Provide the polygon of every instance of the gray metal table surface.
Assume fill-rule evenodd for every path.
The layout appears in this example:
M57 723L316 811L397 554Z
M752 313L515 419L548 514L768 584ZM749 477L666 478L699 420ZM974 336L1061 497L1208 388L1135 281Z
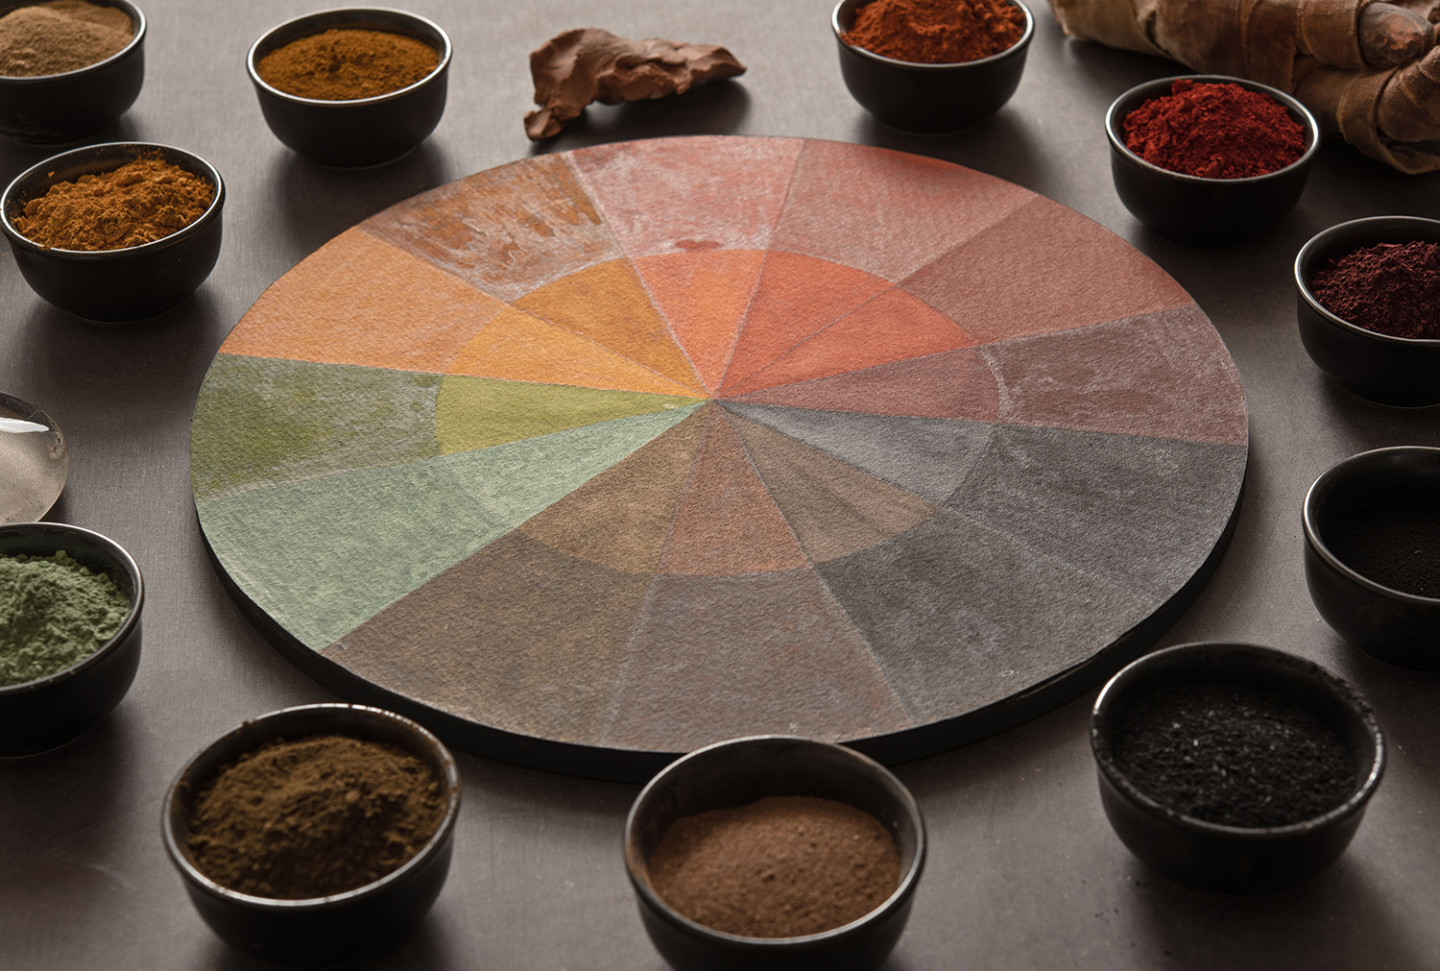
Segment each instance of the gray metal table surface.
M1172 274L1210 316L1235 358L1250 406L1251 466L1233 540L1213 580L1160 644L1223 638L1266 644L1311 658L1352 680L1375 706L1393 749L1387 776L1348 854L1313 882L1270 896L1243 900L1188 892L1151 875L1118 843L1101 812L1086 733L1093 691L1003 735L896 768L924 809L933 844L910 924L886 971L950 968L1188 969L1419 968L1440 966L1440 931L1431 900L1440 880L1440 757L1430 750L1440 724L1436 676L1396 669L1352 653L1321 620L1304 589L1299 505L1310 482L1334 461L1370 447L1440 443L1440 410L1374 406L1329 384L1306 358L1296 333L1290 264L1306 238L1333 222L1388 212L1440 217L1440 177L1403 177L1337 141L1326 142L1299 208L1272 234L1231 246L1197 249L1150 235L1123 209L1111 186L1102 114L1114 96L1141 80L1183 72L1176 64L1066 39L1043 4L1021 89L999 114L961 134L914 137L874 123L844 90L828 22L831 0L588 0L426 0L405 6L442 24L456 43L447 113L432 138L400 162L364 171L323 170L293 155L266 130L243 67L247 46L269 26L312 9L281 0L220 4L190 0L148 0L147 79L136 106L98 140L140 139L184 146L214 163L228 183L224 246L217 269L192 299L154 319L126 325L87 324L40 301L5 256L0 274L0 389L46 409L67 432L74 455L66 492L48 518L102 531L129 548L147 575L144 658L130 695L102 725L65 749L0 765L0 968L261 968L214 937L190 907L160 843L160 806L166 787L188 756L245 718L288 705L336 699L284 660L242 616L211 569L196 523L188 475L189 419L204 372L230 328L268 285L330 237L378 210L425 189L532 153L635 138L694 133L801 136L872 144L947 159L1017 183L1083 213L1127 239ZM459 753L465 795L455 863L445 891L414 937L372 963L375 968L663 969L643 934L620 859L620 827L638 786L558 776ZM520 122L532 99L527 54L550 36L576 25L727 46L750 68L742 78L669 100L599 108L541 147L527 141ZM0 174L7 180L53 151L0 144Z

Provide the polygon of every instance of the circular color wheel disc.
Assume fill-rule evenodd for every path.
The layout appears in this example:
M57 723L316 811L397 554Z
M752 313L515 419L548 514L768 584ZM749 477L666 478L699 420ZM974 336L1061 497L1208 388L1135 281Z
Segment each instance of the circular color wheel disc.
M1028 190L949 163L870 147L787 138L691 137L616 144L522 160L434 189L376 215L326 244L261 295L220 349L197 398L191 472L200 525L222 577L292 661L348 698L405 711L470 751L570 773L642 779L677 753L740 734L786 733L847 742L889 762L938 751L1011 726L1091 687L1151 644L1191 601L1219 558L1239 499L1247 457L1247 416L1239 378L1219 335L1187 293L1154 263L1101 226Z

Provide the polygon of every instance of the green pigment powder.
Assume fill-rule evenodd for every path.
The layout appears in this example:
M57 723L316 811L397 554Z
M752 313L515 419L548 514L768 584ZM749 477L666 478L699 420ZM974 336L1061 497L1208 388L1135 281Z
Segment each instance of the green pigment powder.
M93 572L62 551L48 557L21 555L0 555L0 686L16 685L51 675L89 656L116 634L130 610L130 599L108 574Z

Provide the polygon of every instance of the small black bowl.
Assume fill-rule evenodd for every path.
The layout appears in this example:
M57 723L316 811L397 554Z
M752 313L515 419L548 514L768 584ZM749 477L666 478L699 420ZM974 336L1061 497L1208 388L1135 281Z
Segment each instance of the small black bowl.
M1324 230L1308 241L1298 254L1294 266L1299 332L1304 348L1319 369L1337 383L1363 398L1384 404L1411 407L1440 404L1440 340L1395 337L1352 324L1324 308L1310 291L1310 281L1332 259L1374 244L1420 241L1440 243L1440 220L1408 216L1376 216L1342 223Z
M1440 670L1440 593L1433 585L1421 588L1407 571L1422 570L1427 551L1431 577L1440 558L1440 516L1435 512L1440 495L1440 447L1402 446L1363 452L1336 464L1316 479L1304 499L1302 519L1305 542L1304 563L1309 593L1323 619L1351 645L1380 660L1408 668Z
M1312 662L1274 649L1245 644L1197 643L1163 649L1139 659L1121 670L1101 691L1092 712L1091 738L1103 807L1118 837L1140 860L1173 881L1193 889L1242 894L1269 892L1312 876L1334 861L1349 843L1380 780L1385 760L1384 739L1368 705L1346 682ZM1356 780L1351 794L1341 805L1321 815L1289 825L1262 827L1229 826L1200 820L1161 803L1138 788L1115 763L1114 744L1117 728L1132 705L1160 687L1198 681L1241 683L1280 692L1296 701L1336 731L1353 754Z
M221 243L221 216L226 192L219 173L204 159L180 149L146 142L122 142L85 146L46 159L17 176L0 196L0 224L23 277L39 296L60 308L87 319L110 322L134 320L159 314L189 296L207 277L217 261ZM112 170L139 157L155 155L210 182L215 188L214 200L202 215L173 234L149 243L119 249L88 251L44 247L21 234L13 224L29 200L44 195L53 184Z
M1118 97L1106 112L1105 129L1110 145L1112 179L1120 200L1138 220L1160 235L1185 243L1212 245L1239 241L1270 229L1292 210L1301 196L1320 143L1320 130L1314 117L1298 100L1272 87L1245 79L1218 75L1189 75L1152 80L1135 86ZM1125 147L1124 120L1145 102L1170 94L1172 83L1181 79L1204 83L1230 83L1265 94L1279 102L1304 129L1306 148L1301 157L1287 167L1258 176L1230 179L1201 177L1171 171L1146 161Z
M452 755L437 738L413 721L381 709L341 704L318 704L283 709L247 721L198 753L180 772L166 795L162 820L163 843L198 913L217 935L235 947L270 960L301 964L343 963L382 951L400 939L422 919L438 896L448 875L460 798L459 774ZM192 800L222 768L269 742L323 734L337 734L390 744L418 758L433 770L445 791L447 811L438 829L421 850L403 865L378 880L346 892L311 899L275 899L246 894L218 884L195 867L187 848Z
M130 16L135 33L127 46L102 61L65 73L25 77L0 76L0 134L20 141L36 143L60 143L77 141L97 132L121 116L135 101L143 85L146 20L140 8L127 0L91 0L99 5L118 8ZM1 15L26 4L10 3L0 10Z
M1034 33L1034 17L1021 0L1007 0L1024 13L1025 25L1022 36L1010 48L989 57L965 62L936 64L908 62L889 58L846 43L842 36L851 29L857 9L871 0L841 0L832 12L831 25L837 42L843 80L855 100L882 122L899 130L921 133L951 132L966 128L999 110L1015 93L1023 73L1028 48Z
M343 8L305 15L276 26L260 37L250 48L246 64L266 123L283 144L316 162L337 167L358 167L380 165L401 157L420 144L437 127L445 108L452 47L448 34L434 22L413 13L383 8ZM363 99L331 101L301 97L279 90L261 79L257 64L268 54L290 42L331 29L361 29L381 31L416 38L438 51L438 66L422 80L400 90Z
M0 555L50 556L61 551L93 571L107 573L130 598L132 607L115 635L91 655L69 667L41 679L0 688L0 757L27 756L50 750L77 738L102 720L125 696L135 677L141 653L141 616L144 600L143 578L133 558L112 539L80 527L57 523L38 522L0 525Z
M844 746L787 736L759 736L721 742L698 750L670 764L648 783L630 810L625 827L624 856L645 930L662 957L678 971L867 971L880 965L896 944L905 926L924 863L926 846L923 820L910 792L883 766ZM675 911L652 889L646 862L671 824L680 817L714 809L748 804L767 796L811 796L846 803L873 815L889 829L901 851L901 880L896 890L884 903L860 919L830 931L801 937L763 938L739 936L712 929Z

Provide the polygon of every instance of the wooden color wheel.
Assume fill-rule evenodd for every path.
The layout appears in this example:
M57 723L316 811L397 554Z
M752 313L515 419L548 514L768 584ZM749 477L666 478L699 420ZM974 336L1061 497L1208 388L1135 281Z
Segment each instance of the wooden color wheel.
M945 162L848 144L781 138L696 137L618 144L523 160L423 193L341 234L272 285L237 325L207 373L193 420L192 477L200 524L222 576L291 658L342 695L411 713L463 748L566 772L640 778L677 753L723 738L774 731L848 742L889 761L918 756L1007 727L1085 689L1148 646L1191 600L1222 549L1242 486L1248 446L1243 392L1227 351L1202 311L1164 271L1106 229L1025 189Z

